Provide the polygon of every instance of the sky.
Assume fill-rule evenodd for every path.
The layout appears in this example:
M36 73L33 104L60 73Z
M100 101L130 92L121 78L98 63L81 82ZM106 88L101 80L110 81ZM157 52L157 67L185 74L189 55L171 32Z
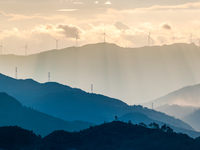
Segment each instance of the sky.
M87 44L103 42L104 38L103 33L106 32L106 42L114 43L122 47L140 47L148 45L148 36L151 30L150 38L151 36L150 45L159 45L177 43L188 43L193 42L199 45L200 31L200 19L198 15L200 12L200 3L196 0L166 0L161 1L159 0L141 0L143 1L135 0L82 0L0 0L0 38L3 47L2 54L8 54L25 55L25 46L28 45L28 54L39 53L43 51L51 50L56 48L56 39L60 39L58 43L58 49L75 46L76 37L78 40L78 47ZM192 39L190 38L192 34Z

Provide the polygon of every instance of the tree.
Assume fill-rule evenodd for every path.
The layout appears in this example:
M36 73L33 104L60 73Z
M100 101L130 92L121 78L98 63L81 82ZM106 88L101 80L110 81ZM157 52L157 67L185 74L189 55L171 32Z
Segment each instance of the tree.
M161 128L161 130L163 130L165 132L169 133L173 133L173 129L171 129L168 125L167 127L165 123Z
M149 124L150 128L157 129L159 129L159 125L154 122Z
M161 128L161 130L166 131L167 128L165 123Z
M166 131L168 133L173 133L173 129L171 129L168 125Z
M145 127L147 127L147 125L142 122L140 122L139 125Z
M115 121L119 120L118 119L117 115L116 117L115 115Z

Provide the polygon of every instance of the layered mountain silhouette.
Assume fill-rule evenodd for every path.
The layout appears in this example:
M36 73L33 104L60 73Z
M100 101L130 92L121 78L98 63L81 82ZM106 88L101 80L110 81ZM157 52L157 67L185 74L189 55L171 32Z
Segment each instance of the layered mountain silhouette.
M69 149L88 149L90 150L95 149L99 150L104 149L117 149L121 150L128 149L144 150L159 149L183 149L187 148L192 149L197 149L198 145L198 140L191 139L187 135L170 132L166 133L159 129L151 129L136 125L128 124L123 122L115 121L114 122L103 124L99 126L92 127L89 129L83 131L76 134L72 134L68 132L60 131L56 131L49 135L44 138L45 144L48 147L55 147L57 143L61 143L65 148L65 146Z
M199 118L200 114L200 109L199 109L194 112L182 118L182 120L183 120L191 125L196 131L200 131L200 122Z
M56 83L53 82L49 83L41 84L31 79L21 80L17 80L13 78L0 74L0 83L1 81L0 87L0 91L5 92L14 97L22 103L23 105L30 106L34 103L34 99L35 99L38 97L44 96L50 93L55 93L64 91L69 90L73 89L72 88Z
M100 150L104 149L127 150L131 149L138 150L147 150L160 149L165 150L169 149L173 150L182 149L198 150L200 147L200 142L199 138L194 139L185 134L177 133L173 132L171 128L165 125L161 127L154 123L150 126L144 124L140 125L134 125L131 123L127 123L118 121L114 121L109 123L105 123L97 126L92 126L88 129L77 132L69 132L61 130L55 131L43 138L37 136L32 132L15 126L7 127L0 127L0 148L3 149L14 150L18 149L29 150L76 150L74 149L83 150Z
M56 130L60 130L62 129L68 131L78 131L87 128L93 124L85 122L80 121L68 122L61 119L56 118L40 112L33 109L22 106L22 104L14 98L10 96L5 93L0 93L0 126L14 126L16 125L29 130L32 130L38 135L44 136Z
M190 106L177 105L177 104L172 105L164 104L166 105L162 105L155 108L156 111L160 111L171 116L173 116L177 118L181 119L186 116L187 116L197 110L198 110L198 107Z
M180 132L180 131L186 133L192 137L197 136L188 132L193 131L192 127L180 120L160 112L139 106L130 106L123 102L117 99L115 99L101 95L96 94L88 93L79 89L70 88L70 87L56 83L50 83L41 84L30 79L26 80L17 80L0 74L0 83L2 80L3 86L0 85L0 90L6 92L15 97L25 104L30 104L28 105L37 110L47 114L67 121L71 121L80 120L86 122L90 122L96 124L100 124L104 122L104 121L108 122L114 120L115 116L121 117L122 116L129 113L139 113L145 115L150 119L156 122L160 122L168 124L179 129L174 131Z
M31 78L42 83L48 81L48 72L51 72L51 81L55 81L67 85L80 88L86 91L90 91L90 85L93 84L95 93L101 93L108 96L120 99L131 104L146 102L157 98L183 87L200 83L200 72L199 68L200 60L200 48L194 44L178 44L159 46L135 48L123 48L114 44L103 43L93 44L78 47L72 47L60 50L53 50L33 55L26 56L4 55L0 56L1 61L0 66L1 73L14 77L15 77L15 67L18 67L18 78L24 79L25 78Z
M200 105L200 84L196 84L198 85L189 86L185 87L168 94L164 96L149 102L144 104L144 106L149 106L152 102L155 107L156 107L167 104L170 105L176 104L177 105L188 106L199 107Z
M190 137L194 137L195 138L199 136L200 134L199 132L197 132L189 130L185 130L184 128L180 128L175 126L170 125L166 120L161 121L157 121L159 120L149 118L148 116L138 112L132 112L134 113L129 113L124 115L120 117L119 118L120 121L130 122L131 120L131 123L135 124L139 124L143 123L147 125L148 125L154 122L158 124L159 126L163 126L165 124L171 127L175 132L180 133L184 133L190 136ZM186 122L189 124L190 124L190 122ZM198 129L197 131L199 131Z

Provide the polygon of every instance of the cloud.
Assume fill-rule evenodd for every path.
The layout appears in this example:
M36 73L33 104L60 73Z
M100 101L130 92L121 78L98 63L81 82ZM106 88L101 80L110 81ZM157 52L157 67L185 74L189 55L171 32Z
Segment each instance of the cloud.
M36 18L36 16L28 16L17 14L6 14L5 12L1 11L0 12L1 13L6 17L10 17L11 18L7 21L19 20L23 20L28 19Z
M77 38L75 37L80 38L80 36L81 30L78 28L74 26L62 25L58 25L57 28L63 30L59 32L62 33L64 35L65 35L66 38Z
M167 38L162 36L158 36L157 39L161 44L163 44L167 43Z
M161 26L162 29L167 30L172 30L172 25L169 23L162 23Z
M121 29L126 30L130 29L129 26L120 21L117 21L114 25L118 30L123 30Z
M200 2L195 2L197 3L188 3L180 5L164 5L166 6L159 5L155 5L151 7L142 8L134 9L136 10L147 11L151 11L166 10L180 10L195 9L200 9Z
M61 15L46 16L42 16L38 14L37 14L30 16L23 15L19 14L6 14L5 12L1 11L0 12L1 14L2 12L3 16L10 18L6 21L13 21L24 20L37 19L52 20L59 20L63 19L67 18ZM67 9L72 11L74 9Z
M35 28L30 31L31 33L38 34L48 34L54 37L58 37L61 38L63 37L68 38L80 38L80 34L84 31L78 27L70 25L64 24L58 24L54 25L50 24L45 24L47 25L39 25L35 27Z
M76 11L78 9L60 9L57 11L65 12Z
M73 3L78 5L80 4L83 4L83 2L75 2Z
M109 5L112 3L109 1L108 1L103 4Z

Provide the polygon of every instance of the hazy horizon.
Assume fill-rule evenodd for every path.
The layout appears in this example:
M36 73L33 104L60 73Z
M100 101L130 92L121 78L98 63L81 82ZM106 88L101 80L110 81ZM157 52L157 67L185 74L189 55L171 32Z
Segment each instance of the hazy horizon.
M154 148L161 149L178 149L185 148L198 149L200 142L200 67L200 17L200 0L194 0L74 0L0 0L0 114L0 139L4 142L0 142L0 149L63 149L142 149L150 149Z
M58 48L61 49L66 47L75 46L75 38L78 37L78 45L81 46L87 44L103 42L104 38L102 34L106 31L106 42L115 43L122 47L140 47L148 45L148 36L151 29L151 37L155 42L151 41L151 45L173 44L173 36L175 43L191 43L191 41L199 45L200 29L199 30L200 21L196 16L199 12L200 4L197 0L187 1L188 0L180 1L160 1L156 0L152 1L137 1L125 0L127 1L113 0L108 1L106 0L101 1L95 0L83 0L79 1L75 0L45 0L41 1L25 0L7 0L9 1L2 0L0 4L2 7L0 10L0 18L2 22L0 26L0 40L2 40L3 48L3 54L11 54L24 55L25 53L24 47L28 42L28 54L32 54L56 48L56 42L54 38L59 39ZM192 34L192 39L190 38Z
M28 60L23 57L16 63L13 59L5 60L5 64L1 64L1 72L12 77L15 76L15 67L19 68L19 78L23 79L32 78L39 82L43 82L47 81L47 73L52 72L52 80L70 86L80 88L86 91L90 91L90 84L94 84L95 92L120 99L130 104L141 103L150 101L186 86L200 83L198 67L198 51L196 46L194 54L192 47L186 46L189 50L180 51L185 47L178 47L174 46L174 52L169 53L165 48L165 44L170 46L174 43L186 43L188 44L195 43L198 47L200 43L200 19L196 16L200 11L200 2L196 0L159 1L159 0L148 1L124 0L105 0L101 1L95 0L45 0L41 1L37 0L1 0L0 18L2 22L0 25L0 48L2 51L2 58L8 54L13 54L19 56L25 56L26 52L28 56L33 56L30 54L37 54L51 50L60 49L67 49L74 46L80 47L84 45L104 42L104 37L106 43L114 43L124 49L133 48L144 49L139 52L130 52L138 49L131 49L129 54L116 53L111 47L112 53L104 53L99 50L100 58L97 54L93 54L99 61L96 65L89 62L91 50L86 53L79 52L79 55L73 52L68 53L63 60L64 64L60 64L48 66L53 58L34 58L34 61ZM61 75L54 73L61 65L65 73ZM150 50L152 48L162 48L153 52L145 52L145 46ZM31 68L25 63L31 61ZM176 55L176 48L179 50L178 55ZM164 47L151 47L156 45Z
M94 93L100 94L119 99L131 105L136 104L141 104L163 96L169 93L189 85L200 84L200 71L198 70L199 58L199 46L192 44L179 44L159 46L134 48L127 48L119 47L115 44L103 43L96 43L98 44L87 45L80 47L72 47L61 50L54 50L39 54L25 56L5 55L0 56L2 64L0 66L1 73L15 78L15 67L18 67L18 79L24 79L31 78L41 83L48 81L48 72L51 72L51 81L53 81L89 92L91 92L91 83L94 87Z

